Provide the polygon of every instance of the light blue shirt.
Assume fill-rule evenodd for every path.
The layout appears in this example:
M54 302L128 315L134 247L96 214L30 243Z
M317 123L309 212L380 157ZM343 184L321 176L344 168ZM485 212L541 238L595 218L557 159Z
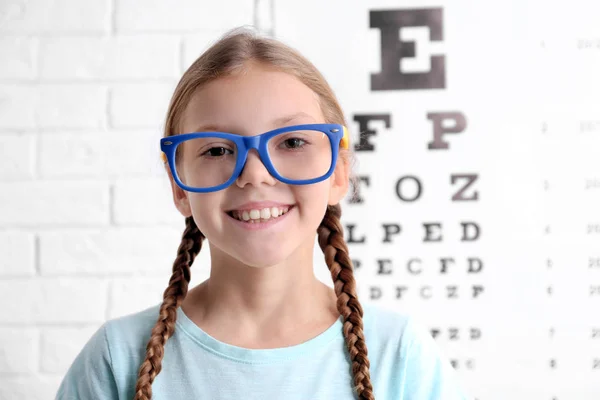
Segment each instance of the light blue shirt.
M343 338L341 317L324 332L312 339L295 346L273 349L248 349L229 345L210 336L190 320L179 307L174 335L167 342L161 371L153 383L153 400L178 400L201 399L209 400L270 399L301 400L353 400L351 366ZM372 304L365 304L363 322L375 400L471 400L464 391L454 370L428 331L408 315L393 312ZM57 400L132 400L139 367L144 358L146 345L158 315L158 305L140 312L108 321L95 332L76 358L64 378L56 396Z

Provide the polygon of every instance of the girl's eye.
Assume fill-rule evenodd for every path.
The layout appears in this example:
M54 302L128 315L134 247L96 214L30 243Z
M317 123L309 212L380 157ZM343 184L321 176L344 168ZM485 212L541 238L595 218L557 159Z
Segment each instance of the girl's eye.
M206 151L201 155L205 156L204 155L211 157L219 157L224 156L228 154L233 154L233 151L223 147L212 147Z
M289 149L296 149L301 148L307 142L299 138L287 138L283 143L284 146Z

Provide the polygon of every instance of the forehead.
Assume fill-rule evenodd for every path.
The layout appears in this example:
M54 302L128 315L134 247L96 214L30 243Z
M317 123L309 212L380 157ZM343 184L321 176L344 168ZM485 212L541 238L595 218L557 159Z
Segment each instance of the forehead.
M184 133L205 130L218 130L245 135L253 135L283 126L304 123L316 123L325 122L320 107L317 95L293 75L280 71L259 66L253 66L240 73L215 80L200 88L192 97L182 116L180 125Z

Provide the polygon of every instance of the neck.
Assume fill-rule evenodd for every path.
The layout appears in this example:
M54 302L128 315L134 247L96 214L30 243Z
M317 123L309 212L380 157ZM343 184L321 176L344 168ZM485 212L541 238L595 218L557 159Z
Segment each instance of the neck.
M306 330L305 338L296 338L301 342L317 334L333 323L339 316L336 306L336 297L333 289L321 282L315 275L313 269L313 246L298 250L295 254L280 264L267 267L250 267L227 257L211 246L211 270L209 278L190 291L182 306L185 313L199 326L215 337L230 343L258 343L268 338L271 342L289 340L293 331L297 336L299 331Z

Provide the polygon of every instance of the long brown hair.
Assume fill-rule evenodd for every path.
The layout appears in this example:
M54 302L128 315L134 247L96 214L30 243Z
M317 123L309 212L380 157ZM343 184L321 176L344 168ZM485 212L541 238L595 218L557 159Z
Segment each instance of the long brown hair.
M253 61L274 67L295 76L318 95L321 109L327 123L339 123L347 126L342 110L332 90L322 75L313 64L293 49L274 39L260 36L252 30L237 28L227 33L200 56L183 75L175 90L168 110L164 135L169 136L180 134L181 116L195 91L204 84L243 69L248 62ZM334 283L334 289L337 296L337 309L343 317L343 332L352 364L353 388L359 400L375 400L370 377L367 350L363 329L363 310L357 296L353 267L343 235L343 228L340 221L341 207L337 204L327 207L325 215L317 231L319 245L323 252ZM146 350L146 356L139 370L134 400L150 400L152 395L152 383L161 370L165 343L175 330L176 311L186 296L190 279L190 267L201 248L204 238L191 216L185 219L186 225L172 270L172 275L164 294L158 320L152 331ZM340 162L350 163L354 160L350 151L340 149Z

